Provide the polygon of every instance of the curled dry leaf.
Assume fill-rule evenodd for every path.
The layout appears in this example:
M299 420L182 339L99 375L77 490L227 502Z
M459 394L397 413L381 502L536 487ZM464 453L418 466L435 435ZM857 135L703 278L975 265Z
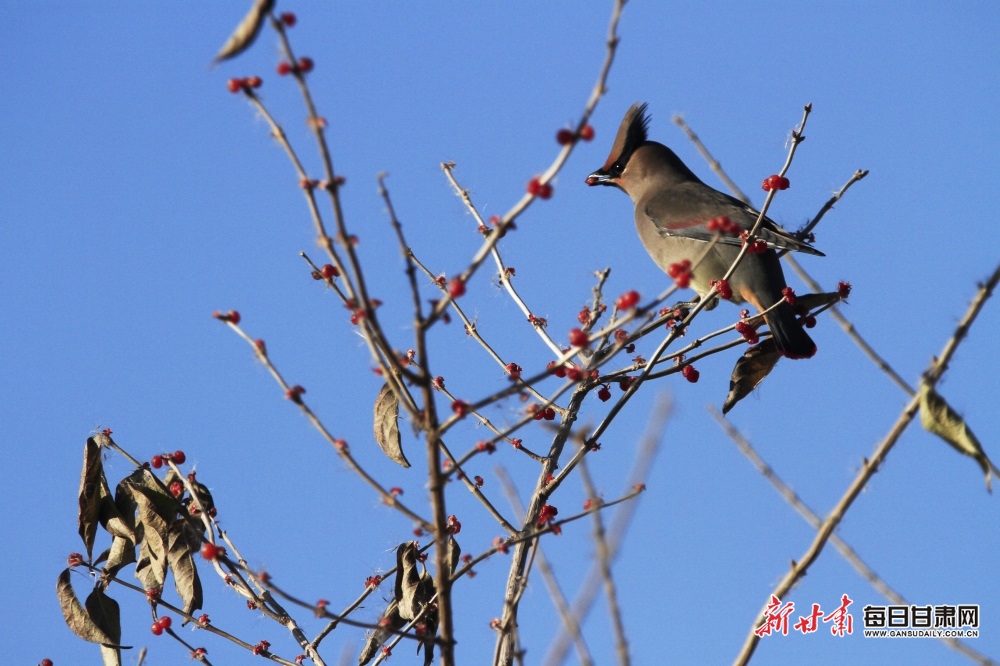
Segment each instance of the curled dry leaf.
M398 426L399 408L398 397L387 382L381 388L375 402L374 409L374 434L376 441L385 454L391 459L405 468L409 468L410 464L403 453L401 446L401 438Z
M727 413L741 400L754 390L773 368L782 355L771 337L759 344L746 350L736 363L731 376L729 392L723 404L722 409L723 414Z
M141 468L118 484L127 491L137 507L136 520L136 534L140 552L135 574L147 590L156 587L162 587L165 580L168 561L168 529L176 514L176 500L170 496L151 478L153 474Z
M400 616L405 620L412 620L421 611L422 601L420 592L421 584L421 575L417 565L417 546L412 542L406 542L397 547L397 567L394 592L395 598L399 605Z
M71 631L84 640L102 645L102 651L105 666L119 666L121 662L120 657L120 616L118 604L98 587L87 598L85 607L81 605L74 592L70 581L71 569L67 568L59 576L57 583L57 595L64 618Z
M168 538L168 547L167 558L169 567L173 574L175 588L184 605L182 610L189 615L202 608L203 600L202 586L200 580L194 558L201 546L200 534L184 520L176 520L170 527Z
M991 481L991 471L992 463L984 451L980 443L960 415L931 387L926 384L922 384L919 395L921 424L928 431L940 437L959 452L976 460L983 471L988 492L992 492Z
M460 562L462 551L454 536L450 536L448 543L448 558L450 569L450 573L454 574Z
M104 474L101 447L94 437L87 439L86 443L78 497L78 530L86 549L88 560L91 558L93 546L100 517L102 497L110 494L107 488L107 484Z
M837 292L825 292L823 293L810 293L797 296L796 301L796 306L801 306L811 311L830 304L834 304L843 300Z
M219 62L237 56L249 47L255 40L258 35L263 24L274 5L274 0L255 0L253 5L247 14L236 28L219 52L215 57L215 61Z

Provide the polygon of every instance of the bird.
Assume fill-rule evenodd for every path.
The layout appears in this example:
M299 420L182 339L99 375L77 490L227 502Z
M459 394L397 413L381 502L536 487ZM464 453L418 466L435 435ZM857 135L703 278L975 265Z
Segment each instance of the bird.
M723 277L736 258L744 241L738 233L751 231L760 213L743 202L706 184L667 146L648 139L649 118L646 104L636 102L626 112L605 164L586 178L586 185L614 186L629 195L635 205L634 218L640 240L655 263L672 277L685 270L685 261L696 262L714 238L719 238L690 273L690 285L702 300L718 295L714 281ZM805 331L783 291L787 286L777 250L792 250L820 256L826 256L807 243L799 240L765 217L755 235L759 252L747 252L727 282L731 292L727 299L736 304L749 302L761 312L779 304L764 316L778 350L785 357L795 359L811 358L817 352L816 344ZM735 233L716 232L720 226Z

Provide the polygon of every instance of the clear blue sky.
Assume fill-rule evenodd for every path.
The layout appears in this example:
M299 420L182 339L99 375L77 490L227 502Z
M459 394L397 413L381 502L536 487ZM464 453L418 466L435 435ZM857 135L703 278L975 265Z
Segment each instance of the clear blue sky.
M260 74L263 97L318 174L292 81L276 77L277 39L267 30L250 53L213 69L211 59L243 12L245 5L11 3L0 27L0 244L1 418L6 439L3 530L7 568L0 581L5 662L30 665L47 656L60 666L99 662L97 650L72 636L61 618L53 589L68 552L79 550L75 499L84 440L99 425L139 459L181 447L214 493L225 525L251 563L297 594L343 608L361 592L366 576L394 565L392 550L412 529L346 469L236 337L209 316L214 309L239 309L249 334L263 339L286 378L307 387L311 406L378 476L423 507L424 475L386 462L371 440L370 409L379 385L344 309L305 272L299 250L319 254L294 172L248 104L224 89L228 77ZM634 3L626 7L607 95L593 117L596 139L576 149L555 184L555 197L532 207L500 246L526 299L561 340L590 294L593 270L612 267L608 293L660 291L667 282L635 238L631 203L619 192L586 188L583 178L602 164L621 115L637 99L650 103L653 137L671 146L708 183L722 187L669 118L680 112L757 204L764 199L758 183L784 163L786 138L807 101L815 106L803 143L771 215L797 228L859 167L871 170L817 229L817 245L827 256L802 261L823 285L850 280L855 292L844 312L911 384L950 335L977 287L997 264L995 199L1000 150L996 97L1000 84L1000 9L993 3ZM382 170L415 253L436 272L456 273L479 245L473 224L438 167L448 159L486 216L507 210L556 154L555 131L578 118L602 63L610 4L551 2L437 7L420 3L278 4L300 16L292 34L297 50L317 63L309 83L326 118L338 170L348 176L344 206L390 336L407 348L410 320L403 270L374 180ZM734 354L704 360L694 386L675 376L645 387L605 437L593 469L605 498L618 497L656 394L672 395L675 410L616 571L634 663L730 663L772 587L811 542L812 531L745 461L704 410L722 403ZM913 425L838 531L891 584L915 604L979 603L982 622L975 648L1000 660L1000 583L995 571L1000 544L997 497L986 494L978 466ZM859 352L830 318L820 317L814 360L782 363L757 392L735 408L730 419L817 512L828 512L895 421L907 398ZM761 643L755 664L965 664L965 660L932 639L873 640L859 633L862 606L886 602L830 548L788 600L832 608L844 593L854 599L855 636L773 636ZM995 386L1000 302L989 303L940 386L995 458L1000 458ZM458 585L460 663L486 663L508 562L498 558ZM482 271L463 302L505 356L529 369L550 360L516 309ZM436 370L455 392L473 399L505 385L503 373L454 325L439 332ZM245 640L267 639L286 658L299 653L283 629L251 612L205 570L206 613ZM151 634L144 600L117 588L125 616L124 643L150 648L149 664L184 663L183 647ZM594 556L586 520L544 545L570 595ZM521 623L528 663L539 663L558 623L540 579L526 592ZM451 495L466 553L484 550L500 530L463 491ZM487 492L506 508L492 467L505 464L525 491L534 481L534 466L505 448L479 463ZM602 603L585 627L597 663L612 663L613 643ZM184 633L218 664L251 663L254 657L208 635ZM327 660L355 659L363 634L345 627L328 639ZM731 324L738 311L723 305L698 321L701 333ZM553 501L565 515L578 509L586 495L570 482ZM452 449L464 451L481 437L472 429L455 432ZM608 407L592 400L582 422L595 424ZM107 460L113 481L130 471L124 459ZM525 439L543 450L547 435L539 428ZM424 459L412 437L404 443L413 461ZM406 647L392 663L417 663ZM321 625L300 613L309 633ZM500 422L514 407L490 412Z

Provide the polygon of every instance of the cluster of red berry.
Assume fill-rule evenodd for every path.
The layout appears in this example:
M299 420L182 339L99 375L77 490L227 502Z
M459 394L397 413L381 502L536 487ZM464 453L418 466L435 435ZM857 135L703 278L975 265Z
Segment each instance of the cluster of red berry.
M775 175L768 176L763 182L762 187L763 191L781 190L785 190L789 188L790 184L789 179L783 176Z
M160 469L165 462L172 461L177 464L184 464L186 460L186 456L182 450L178 450L172 453L164 453L161 455L154 455L151 460L150 465L155 469Z
M151 628L152 633L157 636L162 635L164 631L170 628L172 624L172 619L168 616L163 616L154 622Z

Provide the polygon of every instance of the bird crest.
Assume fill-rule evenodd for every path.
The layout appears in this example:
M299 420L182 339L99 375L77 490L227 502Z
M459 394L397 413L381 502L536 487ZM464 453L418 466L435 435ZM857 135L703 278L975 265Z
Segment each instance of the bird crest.
M617 134L609 156L601 170L607 171L617 162L624 164L635 150L642 144L647 141L647 133L650 119L646 112L647 104L637 102L630 107L623 120Z

